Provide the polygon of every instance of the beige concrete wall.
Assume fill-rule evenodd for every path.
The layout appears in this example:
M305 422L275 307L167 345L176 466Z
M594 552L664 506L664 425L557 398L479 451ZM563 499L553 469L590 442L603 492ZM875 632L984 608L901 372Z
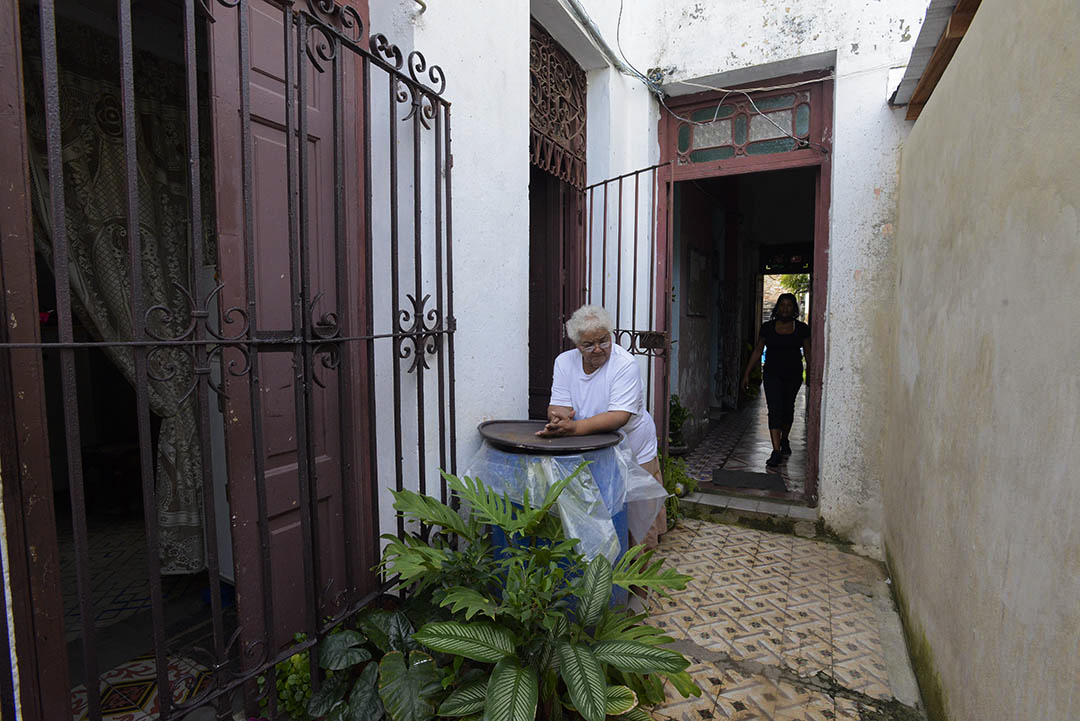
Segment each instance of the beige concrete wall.
M984 0L965 39L905 144L902 156L897 251L895 366L888 389L887 469L883 485L887 552L904 601L924 680L937 673L950 720L998 719L1052 721L1080 718L1080 277L1080 47L1075 35L1080 19L1078 0L1044 0L1021 7L1011 0Z

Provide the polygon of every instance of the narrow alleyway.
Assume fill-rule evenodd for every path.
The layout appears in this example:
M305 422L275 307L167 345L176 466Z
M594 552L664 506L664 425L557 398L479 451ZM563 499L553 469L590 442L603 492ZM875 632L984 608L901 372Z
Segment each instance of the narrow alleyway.
M690 475L699 481L701 489L725 492L732 490L712 483L714 471L720 469L728 471L746 471L775 474L781 478L788 493L803 494L806 472L806 389L805 384L800 390L796 400L795 418L790 438L793 453L778 468L767 468L765 463L772 450L768 428L767 409L763 393L739 410L727 413L711 425L706 435L686 458Z
M875 562L843 551L839 546L804 538L694 520L686 520L663 537L659 551L669 564L695 578L686 589L667 598L650 597L651 622L676 639L675 647L693 660L689 670L703 690L702 696L684 699L669 686L668 701L652 710L657 721L706 721L713 718L746 721L913 721L925 718L917 708L919 696L903 642L901 628L882 566Z

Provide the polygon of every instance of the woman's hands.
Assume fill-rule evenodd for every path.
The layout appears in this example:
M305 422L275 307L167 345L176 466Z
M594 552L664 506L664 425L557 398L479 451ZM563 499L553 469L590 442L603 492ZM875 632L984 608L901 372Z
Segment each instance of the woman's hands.
M583 436L597 433L614 432L626 424L631 419L631 414L626 411L608 411L586 419L578 420L574 418L575 412L572 408L560 406L549 406L548 411L549 422L536 435L543 437Z
M571 408L553 406L549 406L548 411L548 422L542 430L536 432L536 435L543 437L559 437L575 435L577 423L573 418L576 412Z

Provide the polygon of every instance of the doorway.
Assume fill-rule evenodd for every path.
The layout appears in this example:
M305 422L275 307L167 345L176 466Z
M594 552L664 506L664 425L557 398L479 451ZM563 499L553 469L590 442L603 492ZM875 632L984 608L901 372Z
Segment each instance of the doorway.
M690 471L704 487L741 492L748 490L805 502L812 485L808 395L805 383L797 396L795 421L791 433L791 453L778 468L765 466L771 451L760 366L749 361L762 323L767 322L779 293L795 291L804 305L810 294L817 222L816 191L820 170L814 166L788 169L682 181L675 187L675 352L672 388L691 415L682 432L693 448L687 459ZM750 388L742 388L741 380L748 363L752 367ZM808 307L802 307L801 319L806 323Z

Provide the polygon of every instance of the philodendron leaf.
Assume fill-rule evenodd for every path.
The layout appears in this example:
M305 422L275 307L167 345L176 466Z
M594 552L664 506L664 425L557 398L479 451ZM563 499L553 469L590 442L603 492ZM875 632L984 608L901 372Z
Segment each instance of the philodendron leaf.
M316 718L327 714L344 696L347 689L348 679L348 674L338 674L330 678L325 679L320 687L311 697L307 706L307 713Z
M469 541L475 540L472 529L469 525L456 511L437 500L431 497L406 490L400 491L391 491L395 499L393 507L409 520L418 520L427 525L438 526L448 531L455 533Z
M435 716L434 696L442 690L434 662L429 655L415 651L409 653L408 664L403 653L395 651L385 654L379 665L379 694L386 712L393 721L428 721Z
M655 589L664 594L668 590L683 590L692 577L670 568L664 570L662 559L649 564L654 552L646 550L644 545L638 545L628 550L618 562L613 570L613 583L618 586L629 589L633 586Z
M582 579L578 585L578 590L580 622L583 626L590 627L598 623L604 610L610 601L612 586L612 569L608 560L602 554L596 556L588 565Z
M372 655L361 646L367 640L359 633L352 630L345 630L328 636L319 645L319 663L322 668L334 670L341 670L364 662L370 659Z
M665 672L676 673L685 670L689 665L688 659L674 651L633 641L602 641L592 645L592 651L599 661L622 671L645 673Z
M574 707L586 721L603 721L605 716L606 684L603 671L599 661L587 647L563 641L557 647L560 674L565 683Z
M606 689L605 706L605 713L608 715L616 715L628 713L638 705L638 700L636 694L629 688L625 686L610 686Z
M439 605L443 607L449 606L453 613L464 612L466 620L471 620L473 616L480 614L494 619L497 604L475 590L461 586L455 586L445 590L444 595Z
M378 691L378 679L379 667L377 663L373 662L367 665L355 683L349 696L348 703L352 721L379 721L384 715L384 707Z
M414 639L425 646L436 651L462 656L479 662L494 663L514 653L514 637L507 629L484 622L465 624L451 621L427 624L414 635Z
M520 666L516 658L508 657L499 662L493 670L487 686L484 713L485 721L535 721L538 699L538 681L534 670Z
M460 716L466 716L477 713L483 710L485 702L488 684L488 679L468 683L455 691L438 707L438 715L451 717Z

